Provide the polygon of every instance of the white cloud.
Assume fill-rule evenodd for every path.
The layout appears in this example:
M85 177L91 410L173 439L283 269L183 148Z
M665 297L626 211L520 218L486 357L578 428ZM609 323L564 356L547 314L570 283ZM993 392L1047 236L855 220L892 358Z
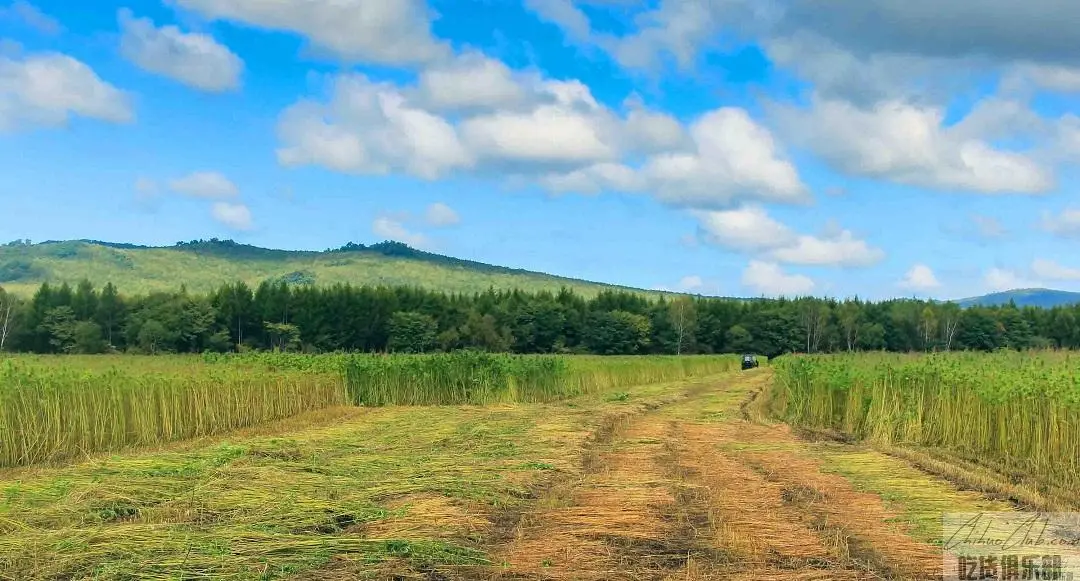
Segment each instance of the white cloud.
M372 226L372 232L376 235L386 239L404 243L415 248L421 249L429 247L429 241L427 237L420 233L416 233L408 230L401 221L388 216L380 216L373 221Z
M740 198L780 202L807 202L811 195L769 132L740 108L724 108L704 114L687 130L674 117L645 107L638 96L627 98L623 115L597 102L588 86L576 80L547 80L535 71L516 71L479 53L470 51L422 70L415 85L407 86L373 82L361 74L336 76L327 100L304 99L284 111L279 121L279 162L287 166L320 165L336 171L363 174L403 172L432 180L455 172L501 176L516 184L538 184L553 192L595 193L601 191L648 192L668 204L690 207L723 207Z
M1080 280L1080 268L1070 267L1062 265L1054 261L1040 258L1034 260L1031 266L1032 273L1038 278L1057 281L1075 281Z
M16 19L21 21L32 28L44 34L51 35L55 35L61 33L62 27L58 21L44 13L34 5L24 0L17 0L8 7L0 7L0 19Z
M525 0L525 6L536 13L539 18L556 24L566 32L569 38L577 42L584 42L590 39L591 33L591 26L587 16L575 4L573 0Z
M812 292L816 286L813 280L804 275L787 274L775 263L751 260L743 272L741 281L744 286L759 294L770 296L786 296L790 297L806 295Z
M1058 153L1058 159L1063 161L1074 162L1080 159L1080 116L1074 113L1070 113L1057 120L1054 127L1055 133L1054 137L1055 141L1052 146L1054 151Z
M0 131L10 131L29 126L63 126L74 115L118 123L132 122L135 117L127 94L98 77L90 67L72 57L57 53L29 55L23 59L0 56Z
M594 194L606 191L634 192L643 190L646 186L644 176L631 167L618 163L596 163L583 168L564 173L553 173L545 175L539 178L541 184L550 191L556 193L573 192L583 194Z
M299 102L285 111L279 121L278 132L282 145L277 152L279 162L286 166L321 165L337 171L362 174L379 174L402 171L427 179L436 179L452 169L471 166L474 161L459 139L455 128L443 118L408 104L403 94L392 84L372 82L362 74L339 76L333 83L332 96L327 104L309 100Z
M169 188L175 192L191 197L211 199L221 199L234 198L239 195L239 189L227 178L218 172L198 171L169 182Z
M915 264L908 271L900 283L900 287L917 291L926 291L939 288L941 285L931 268L923 264Z
M460 217L451 207L441 202L436 202L427 207L424 218L429 225L438 227L454 225L460 223Z
M474 153L492 166L527 172L543 168L579 168L595 163L616 161L621 152L620 127L618 118L595 100L588 87L579 81L544 80L534 88L539 103L525 111L501 110L475 116L464 120L460 126L462 139Z
M1080 67L1073 66L1043 65L1026 63L1017 66L1002 83L1013 90L1021 89L1029 84L1052 91L1064 93L1073 93L1080 92Z
M420 73L416 89L418 102L434 111L449 111L495 109L511 107L524 103L530 96L525 85L533 80L531 75L517 74L501 61L490 58L478 52L470 51L457 57L427 68Z
M684 148L688 145L688 137L683 127L675 118L670 115L646 109L638 98L629 98L626 103L629 110L626 120L627 139L640 151L647 153L654 153Z
M461 128L463 138L471 150L481 157L511 163L566 165L576 165L615 160L618 154L610 139L603 134L603 127L591 116L556 104L541 106L527 113L499 112L467 119Z
M991 96L979 100L965 117L948 129L949 135L958 140L988 140L1007 139L1016 136L1038 138L1051 137L1052 129L1047 120L1041 117L1024 102L1015 98L1009 98L998 96Z
M678 288L687 291L693 291L702 289L705 285L704 281L700 276L694 275L691 275L681 278L678 284Z
M984 286L990 291L995 292L1025 288L1036 286L1035 284L1021 277L1012 271L995 267L990 269L984 274L983 281Z
M988 143L943 127L944 110L933 107L922 107L896 101L880 103L867 110L846 102L818 99L807 112L784 107L776 110L781 125L792 139L814 151L837 169L846 173L884 179L911 185L936 189L973 191L983 193L1042 193L1055 186L1052 172L1021 153L995 149Z
M810 199L809 191L802 182L794 165L784 157L771 133L752 119L745 110L725 107L706 113L691 125L690 134L695 146L693 153L671 153L652 156L641 170L659 199L670 204L699 208L724 207L739 199L750 199L786 203L803 203Z
M1067 208L1055 213L1044 212L1042 220L1042 228L1046 231L1056 236L1067 238L1076 237L1080 237L1080 208Z
M239 57L209 35L200 33L184 33L177 26L167 25L157 29L150 18L135 18L129 9L121 9L118 16L122 32L120 49L123 56L141 68L156 74L168 77L190 86L207 91L218 92L239 88L243 63Z
M805 235L799 236L795 243L789 246L777 248L770 253L771 257L780 262L790 264L825 266L866 267L879 263L885 256L884 251L870 246L867 242L855 238L852 232L846 230L824 237Z
M637 30L628 35L620 37L605 36L597 38L596 42L610 52L619 63L628 68L656 71L667 59L672 59L679 68L685 70L690 69L703 49L720 46L720 29L726 22L739 22L746 26L762 17L771 7L769 2L748 2L740 0L662 0L655 9L644 11L635 17Z
M343 0L323 1L301 0L172 0L177 5L197 12L207 18L245 23L258 28L298 33L309 38L315 46L345 58L385 65L404 65L428 63L449 56L449 46L431 36L431 14L424 0Z
M241 203L215 202L211 208L211 212L214 219L220 223L232 229L243 231L251 230L253 226L252 216L250 210L246 205Z
M722 211L701 211L693 212L699 221L706 239L711 243L735 249L747 251L759 251L775 249L793 244L799 238L791 229L770 217L762 207L754 205L747 205L737 209Z
M603 191L646 192L673 206L719 208L741 199L802 203L810 200L810 193L769 132L740 108L723 108L704 114L688 130L670 115L647 109L637 97L627 99L623 116L596 101L589 88L578 80L549 80L534 72L515 71L479 53L468 52L422 71L416 84L404 87L354 74L334 77L328 99L304 99L285 110L278 123L278 161L285 166L320 165L336 171L360 174L402 172L431 180L455 173L502 177L514 184L538 184L553 192L593 193Z
M693 213L698 219L705 240L711 243L760 256L779 263L820 266L865 267L879 263L886 256L882 250L854 237L853 233L833 224L821 236L799 235L785 225L771 218L762 207L751 205L745 205L737 209L721 211L698 211Z

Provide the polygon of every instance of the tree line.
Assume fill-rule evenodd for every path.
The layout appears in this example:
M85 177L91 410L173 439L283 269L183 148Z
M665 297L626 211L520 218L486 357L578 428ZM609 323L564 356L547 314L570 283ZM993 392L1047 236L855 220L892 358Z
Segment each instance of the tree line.
M877 302L813 298L741 300L684 296L649 298L627 291L605 291L590 299L565 289L558 292L489 291L475 294L452 294L412 287L330 286L292 285L285 282L265 282L253 288L244 283L225 284L210 294L193 294L184 289L128 297L110 283L99 289L86 280L75 286L44 284L26 301L0 290L0 350L42 353L187 353L262 350L306 351L425 352L464 349L525 353L653 354L754 353L771 357L790 352L977 350L1080 347L1080 306L1049 308L1005 306L960 308L957 304L900 299Z

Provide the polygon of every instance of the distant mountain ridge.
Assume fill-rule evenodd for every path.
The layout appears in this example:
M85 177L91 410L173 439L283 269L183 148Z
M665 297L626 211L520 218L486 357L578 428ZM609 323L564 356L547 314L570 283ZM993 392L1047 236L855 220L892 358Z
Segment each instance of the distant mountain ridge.
M150 246L94 240L48 241L33 244L22 240L0 245L0 286L17 294L30 295L42 282L75 284L85 278L99 286L111 281L124 293L174 290L183 285L193 292L207 292L225 283L240 280L254 286L266 280L319 285L346 284L361 285L416 286L454 292L481 292L491 288L502 290L557 291L564 286L589 297L603 290L621 290L656 296L667 293L565 277L456 258L419 250L400 242L386 241L370 245L350 243L340 247L321 251L271 249L215 238L178 243L172 246Z
M590 281L467 260L419 250L400 242L386 241L369 245L354 243L321 251L271 249L216 238L177 243L171 246L151 246L95 240L47 241L34 244L22 240L0 245L0 287L25 297L33 293L42 282L75 284L85 278L99 286L112 281L124 294L176 290L182 285L194 292L208 292L227 282L243 281L254 287L264 281L281 281L295 285L330 285L335 284L409 286L464 293L482 292L488 289L555 292L564 287L589 297L603 290L621 290L655 297L678 294L670 291L650 290ZM1005 305L1012 301L1018 306L1050 307L1080 303L1080 293L1042 288L1013 290L949 301L964 307ZM739 297L723 297L735 300L753 300Z
M999 292L952 301L963 307L980 306L993 306L1006 305L1011 301L1019 307L1030 306L1048 308L1080 304L1080 292L1073 292L1042 288L1026 288Z

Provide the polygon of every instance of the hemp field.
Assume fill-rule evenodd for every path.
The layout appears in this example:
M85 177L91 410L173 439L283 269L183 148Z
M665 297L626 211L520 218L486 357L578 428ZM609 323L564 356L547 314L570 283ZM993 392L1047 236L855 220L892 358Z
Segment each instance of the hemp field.
M866 432L796 418L791 382L798 359L740 373L735 358L583 358L566 363L484 360L490 389L466 392L444 376L442 405L398 405L382 380L380 390L357 391L336 373L340 360L243 360L222 365L193 358L145 359L128 367L155 377L232 375L243 367L285 381L340 381L341 395L307 409L282 408L283 417L250 416L208 430L133 440L109 440L102 449L77 451L59 443L51 453L0 470L0 579L931 579L941 576L938 524L942 512L1007 511L1030 505L1011 482L991 479L1002 462L946 461L931 448L900 438L873 438ZM385 363L384 376L406 384L449 360L434 358ZM1072 506L1067 494L1052 495L1058 471L1031 472L1028 500ZM72 377L97 378L115 371L115 361L64 359ZM22 376L57 372L58 360L28 359L14 361ZM216 397L214 390L178 388L157 392L197 398ZM150 382L107 391L117 406ZM357 394L382 394L379 406L355 406ZM173 410L193 407L135 407L136 415ZM561 387L543 380L538 369L558 375ZM73 379L60 395L87 389ZM67 423L40 424L62 434ZM269 392L222 389L227 394ZM417 376L401 375L411 365Z

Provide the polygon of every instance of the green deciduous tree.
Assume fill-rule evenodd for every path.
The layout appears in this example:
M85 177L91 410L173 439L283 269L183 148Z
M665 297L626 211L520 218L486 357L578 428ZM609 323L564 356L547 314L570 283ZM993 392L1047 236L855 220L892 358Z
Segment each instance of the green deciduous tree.
M104 340L101 327L95 322L87 320L75 322L73 329L72 338L73 344L72 348L73 352L84 354L98 354L106 351L107 346Z
M399 311L392 315L389 322L389 336L388 347L390 351L406 353L420 353L431 350L435 346L438 330L438 325L434 318L427 314L413 311Z

